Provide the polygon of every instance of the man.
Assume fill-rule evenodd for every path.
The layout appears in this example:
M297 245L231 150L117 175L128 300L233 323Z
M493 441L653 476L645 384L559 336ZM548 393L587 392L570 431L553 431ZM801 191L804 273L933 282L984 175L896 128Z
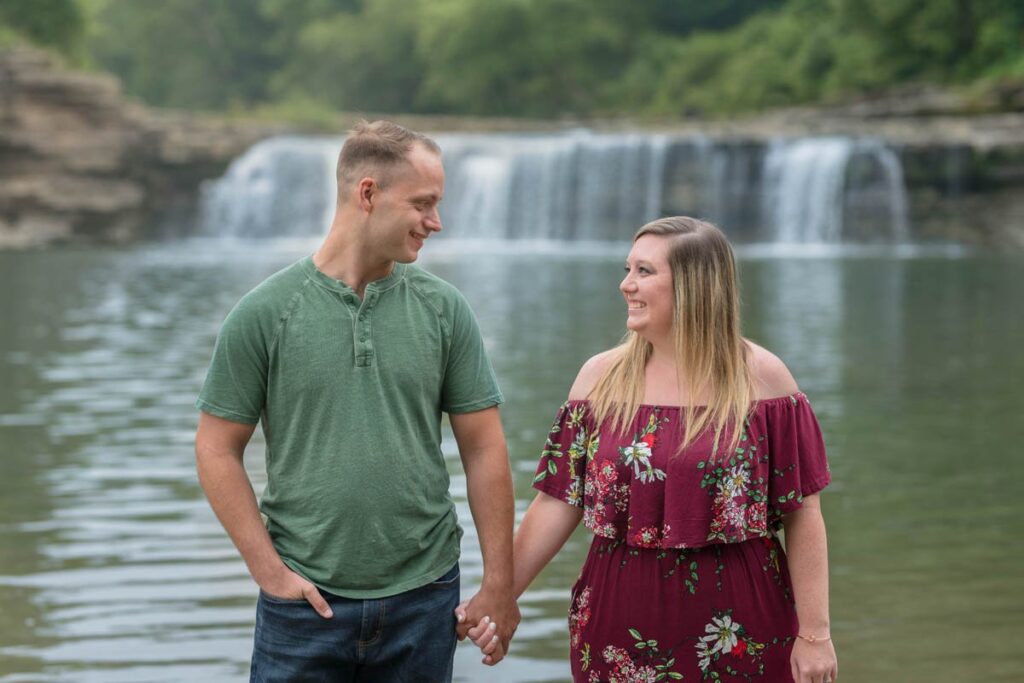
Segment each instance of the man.
M470 307L453 286L411 265L428 236L442 229L438 211L445 182L439 147L427 137L386 121L357 125L344 144L337 164L338 200L330 231L316 253L268 278L238 302L223 324L197 406L201 411L196 440L198 476L213 509L238 548L259 588L251 679L255 681L450 681L456 634L453 612L459 597L459 529L440 446L440 414L447 411L467 477L469 501L484 558L484 580L459 627L461 635L485 616L496 623L501 648L487 663L499 661L520 618L512 593L511 547L513 496L506 448L497 406L503 402ZM259 508L243 466L243 451L259 421L266 437L267 482Z

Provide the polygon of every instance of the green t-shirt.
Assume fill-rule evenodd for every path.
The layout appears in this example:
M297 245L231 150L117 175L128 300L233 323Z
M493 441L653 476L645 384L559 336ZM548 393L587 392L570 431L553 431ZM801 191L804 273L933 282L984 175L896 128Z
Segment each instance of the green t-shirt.
M244 297L229 314L219 334L209 372L196 404L200 410L232 421L251 424L261 421L266 441L267 484L260 503L273 544L287 566L329 592L351 598L371 598L391 595L432 582L458 561L461 532L449 491L449 480L441 449L441 413L471 413L503 402L471 308L455 287L416 267L397 263L389 276L368 285L361 301L350 287L321 273L308 257L268 278Z

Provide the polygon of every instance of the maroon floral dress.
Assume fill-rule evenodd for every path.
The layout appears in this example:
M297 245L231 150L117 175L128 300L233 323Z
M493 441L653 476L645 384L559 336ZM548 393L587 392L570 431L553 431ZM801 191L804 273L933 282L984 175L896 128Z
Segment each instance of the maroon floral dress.
M792 683L789 658L798 626L785 555L778 539L783 514L801 507L803 497L821 490L831 481L820 429L805 395L800 394L759 401L749 417L738 448L711 461L712 437L706 434L676 455L682 432L678 407L641 406L627 435L595 427L588 401L569 401L560 408L540 461L534 487L584 510L583 523L596 535L571 595L569 623L572 674L574 682L741 681Z

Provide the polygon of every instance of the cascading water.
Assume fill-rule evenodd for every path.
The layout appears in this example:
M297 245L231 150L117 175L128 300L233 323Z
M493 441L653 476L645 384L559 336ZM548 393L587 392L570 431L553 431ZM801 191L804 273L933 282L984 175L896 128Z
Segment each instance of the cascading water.
M441 135L436 138L444 151L447 193L440 209L445 228L439 238L478 241L627 241L638 226L660 215L687 214L714 220L737 242L789 244L897 243L909 240L906 198L899 158L893 150L874 139L831 137L762 141L640 134L601 134L580 130L548 135ZM342 138L279 137L259 143L234 162L226 175L204 189L202 214L205 233L249 237L321 235L329 224L334 204L334 166Z
M900 162L893 152L876 140L824 137L771 142L763 166L763 213L765 224L772 232L771 242L786 244L833 244L841 242L889 241L900 242L907 240L907 210ZM847 235L845 228L851 207L865 203L861 195L869 195L866 203L884 210L889 215L869 217L875 224L867 229L859 225L859 235ZM856 164L873 177L859 182L850 182L849 171L851 164Z
M668 141L664 136L637 135L600 135L580 130L566 134L546 136L442 136L438 140L445 152L445 164L448 171L448 186L441 213L451 237L477 239L588 239L593 240L628 239L637 226L659 216L665 153Z
M764 164L764 215L775 233L775 242L791 244L838 242L841 235L843 206L842 201L846 166L854 143L842 137L771 143Z
M323 234L330 223L334 210L336 191L335 171L337 154L343 139L282 136L259 142L233 162L224 176L202 188L200 220L205 234L235 237L291 237Z

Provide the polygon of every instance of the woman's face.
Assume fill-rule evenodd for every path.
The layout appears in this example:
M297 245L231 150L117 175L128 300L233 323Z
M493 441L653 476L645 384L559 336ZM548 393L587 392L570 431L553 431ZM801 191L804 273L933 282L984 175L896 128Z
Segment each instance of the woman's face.
M626 261L626 275L619 287L627 303L627 328L638 333L649 341L667 336L671 333L674 307L674 291L672 274L668 261L670 238L656 235L644 235L635 241Z

